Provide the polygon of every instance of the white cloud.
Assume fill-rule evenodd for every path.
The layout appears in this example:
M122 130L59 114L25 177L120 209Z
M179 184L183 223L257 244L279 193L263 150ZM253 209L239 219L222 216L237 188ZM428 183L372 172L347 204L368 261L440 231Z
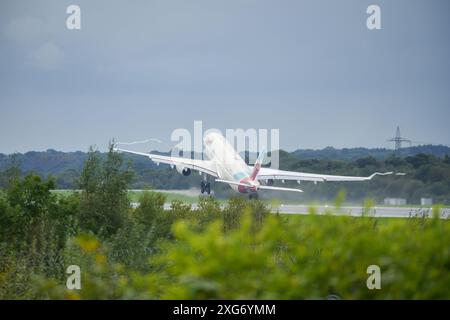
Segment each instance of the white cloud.
M61 49L51 42L47 42L36 50L31 53L29 57L29 65L47 71L55 70L60 69L64 61L64 54Z
M43 21L39 19L31 17L21 17L13 19L9 22L4 30L4 33L7 37L16 42L23 45L32 45L44 37L48 32L47 28Z

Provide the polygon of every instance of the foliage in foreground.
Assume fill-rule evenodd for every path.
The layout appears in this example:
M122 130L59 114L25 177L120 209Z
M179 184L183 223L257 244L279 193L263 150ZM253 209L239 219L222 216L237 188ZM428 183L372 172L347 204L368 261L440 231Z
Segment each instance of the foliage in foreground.
M146 272L132 272L112 260L107 260L106 248L92 238L95 250L87 249L83 239L77 238L78 249L74 249L80 256L71 262L83 260L88 264L83 265L82 291L69 291L52 280L41 281L38 296L57 298L168 299L302 299L306 298L325 299L331 295L346 299L450 299L450 248L450 225L448 221L437 219L418 219L381 221L377 219L311 215L290 222L276 216L268 217L257 229L250 211L242 216L240 227L225 231L223 222L217 220L207 224L203 230L198 230L198 224L183 220L176 221L172 228L174 239L160 244L160 251L149 259L150 270ZM382 290L368 290L366 283L368 276L366 268L371 265L379 265L382 273Z
M98 159L93 151L80 180L82 191L69 197L59 197L51 193L54 182L31 174L22 179L12 176L8 189L0 194L0 299L284 299L312 298L325 299L331 295L346 299L368 298L385 299L450 299L450 225L448 220L436 218L380 219L371 217L357 218L328 215L318 217L311 208L311 215L291 218L270 214L269 208L261 202L236 198L230 199L223 208L213 198L199 198L199 207L193 210L190 204L174 201L170 210L164 210L165 196L150 192L142 193L137 210L131 208L126 195L130 174L119 157L111 152L106 160ZM81 290L68 290L66 268L71 265L78 265L81 269ZM367 267L371 265L378 265L381 269L381 290L368 290L366 283L368 276ZM337 208L343 201L342 193L336 201ZM114 210L110 210L111 202L115 203Z

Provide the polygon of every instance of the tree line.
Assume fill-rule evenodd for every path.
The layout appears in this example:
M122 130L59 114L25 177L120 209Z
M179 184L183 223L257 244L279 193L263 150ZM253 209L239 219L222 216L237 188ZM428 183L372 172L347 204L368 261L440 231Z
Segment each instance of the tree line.
M376 171L390 171L406 173L406 176L376 177L373 181L361 183L320 183L316 185L305 182L301 187L306 192L301 195L301 200L308 201L332 201L341 189L346 189L348 202L361 202L366 198L371 198L381 204L386 197L404 198L411 204L419 204L421 198L433 198L434 203L450 204L450 158L441 147L412 147L416 151L427 151L431 153L404 153L397 154L389 153L384 149L383 157L369 156L358 156L370 153L370 149L348 149L352 152L342 149L338 155L336 149L323 149L321 153L313 154L298 151L291 153L280 151L280 161L281 169L305 172L346 175L368 175ZM55 182L55 188L62 189L78 189L78 181L84 165L88 158L89 154L80 152L64 154L52 150L46 153L33 153L22 155L0 157L0 186L4 187L13 167L21 170L22 176L31 172L38 175L42 178L53 177ZM131 164L129 169L134 172L129 184L131 189L186 189L199 187L199 177L196 173L186 177L167 166L157 166L146 158L132 155L123 155L124 162ZM229 189L225 186L213 183L213 188L219 198L227 198L232 195ZM268 193L266 198L275 196L283 200L292 198L294 195ZM107 153L97 153L99 159L103 160L107 157ZM318 158L308 158L314 155ZM329 152L334 157L329 157Z
M133 176L131 165L111 147L105 158L91 148L77 183L78 191L66 197L50 192L56 186L53 178L44 179L34 174L21 175L17 167L10 167L6 175L6 185L0 193L0 299L293 299L310 298L325 299L331 295L346 299L356 298L373 299L450 298L449 249L450 225L447 220L438 218L439 208L409 219L381 220L370 216L368 207L364 218L335 217L331 208L326 216L316 215L313 206L308 216L287 217L273 213L264 202L232 197L223 208L215 198L199 198L199 207L193 210L189 204L173 201L170 210L164 210L165 196L155 192L143 192L137 208L131 208L127 192ZM367 290L367 267L375 264L382 269L382 290ZM67 268L72 265L80 266L81 273L81 290L72 290L66 286ZM338 208L344 201L342 191L334 204Z

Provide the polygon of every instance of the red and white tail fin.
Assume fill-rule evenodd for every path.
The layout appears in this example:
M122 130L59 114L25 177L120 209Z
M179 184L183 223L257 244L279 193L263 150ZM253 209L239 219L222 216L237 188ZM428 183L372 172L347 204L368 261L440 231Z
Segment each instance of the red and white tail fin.
M254 165L252 175L251 173L250 178L253 182L256 179L259 172L265 156L265 150L263 149L260 153Z

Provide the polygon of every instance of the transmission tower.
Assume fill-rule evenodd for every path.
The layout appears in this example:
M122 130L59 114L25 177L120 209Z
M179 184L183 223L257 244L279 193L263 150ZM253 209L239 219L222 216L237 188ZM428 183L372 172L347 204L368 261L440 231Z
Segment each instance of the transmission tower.
M404 142L409 143L410 147L412 142L412 141L408 139L401 137L400 129L399 126L397 126L396 133L395 137L392 138L388 140L387 141L396 143L395 144L395 150L397 151L401 149L402 147L402 143Z

